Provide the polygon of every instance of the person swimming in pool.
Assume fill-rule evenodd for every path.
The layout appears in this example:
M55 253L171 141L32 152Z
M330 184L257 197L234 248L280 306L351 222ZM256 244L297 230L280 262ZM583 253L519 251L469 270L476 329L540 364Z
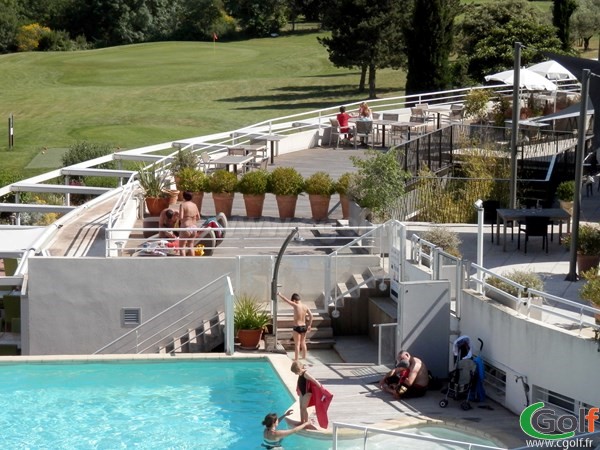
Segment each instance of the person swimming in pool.
M285 430L277 430L277 427L284 418L292 414L293 410L291 409L279 418L276 413L271 413L266 415L262 423L265 427L263 434L263 440L262 447L270 449L282 448L281 443L282 439L303 429L310 423L308 422L302 423L294 428Z
M301 302L299 294L295 293L292 295L291 300L287 298L279 292L276 294L292 307L294 311L293 333L293 337L295 349L295 354L294 361L298 361L299 358L300 350L302 351L302 358L306 360L307 351L306 338L306 334L310 331L313 320L313 315L309 307Z

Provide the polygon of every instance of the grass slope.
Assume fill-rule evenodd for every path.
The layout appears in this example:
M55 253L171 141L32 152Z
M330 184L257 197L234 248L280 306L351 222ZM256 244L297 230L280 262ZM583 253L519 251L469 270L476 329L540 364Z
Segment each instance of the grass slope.
M359 72L332 67L325 48L317 42L315 34L309 34L226 43L170 42L134 45L79 52L37 52L0 55L0 118L5 124L10 113L15 115L15 149L8 151L7 126L0 127L0 168L19 171L25 167L46 148L65 148L80 140L109 143L119 148L131 148L232 129L274 117L362 99L367 93L358 93ZM379 96L402 95L406 77L400 71L380 70L377 79ZM34 162L23 174L30 175L41 171Z

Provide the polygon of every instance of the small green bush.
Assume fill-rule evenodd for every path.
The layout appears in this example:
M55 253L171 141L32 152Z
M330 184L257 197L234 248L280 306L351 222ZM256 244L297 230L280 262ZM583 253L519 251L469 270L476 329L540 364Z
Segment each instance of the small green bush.
M600 255L600 227L584 223L579 226L579 228L577 247L576 252L582 255ZM570 248L572 239L572 235L566 235L563 239L563 244L568 248Z
M335 190L338 194L343 195L347 195L353 174L348 172L346 172L339 177L335 184Z
M524 287L542 291L544 287L544 283L539 275L532 271L516 269L512 271L502 273L501 276L521 285ZM506 283L498 278L492 277L487 280L487 284L495 287L515 297L518 295L518 289L513 286Z
M573 201L575 193L575 180L569 181L564 181L560 183L557 187L556 191L556 195L559 200L566 201Z
M177 184L178 188L182 191L197 192L202 192L206 191L207 187L208 177L201 171L197 169L191 167L187 167L178 172L178 180Z
M457 233L445 227L436 227L428 230L421 234L421 238L433 244L438 247L441 247L443 251L457 257L462 256L459 247L462 242Z
M335 191L335 184L333 180L330 175L326 172L322 171L318 171L310 176L305 180L305 190L308 194L313 195L323 195L328 196L332 195Z
M175 155L170 167L172 174L178 176L180 172L184 169L188 168L197 169L199 161L198 157L191 149L187 149L183 150L179 149Z
M269 171L261 170L254 170L256 171L251 171L244 174L238 184L237 190L242 194L251 195L262 195L267 193L270 177Z
M586 282L579 291L580 297L585 300L592 302L596 307L600 307L600 276L598 273L598 268L593 268L581 273L582 277Z
M212 175L208 177L208 188L210 192L215 193L234 193L236 189L238 183L236 174L225 170L216 170Z
M304 180L301 174L295 169L291 167L276 167L271 173L270 181L268 191L276 195L293 196L298 195L304 191Z

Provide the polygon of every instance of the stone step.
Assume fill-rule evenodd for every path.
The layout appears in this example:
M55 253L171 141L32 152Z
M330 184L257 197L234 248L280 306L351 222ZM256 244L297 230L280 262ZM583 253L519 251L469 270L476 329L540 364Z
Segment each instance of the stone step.
M323 328L319 328L311 327L311 330L306 333L307 339L311 340L325 338L333 338L333 330L330 326ZM293 332L292 328L280 328L278 327L277 331L278 339L293 339Z
M329 349L333 348L336 343L335 339L320 339L316 340L306 340L308 350L315 349ZM293 340L279 339L279 344L283 346L287 350L294 350L294 344Z

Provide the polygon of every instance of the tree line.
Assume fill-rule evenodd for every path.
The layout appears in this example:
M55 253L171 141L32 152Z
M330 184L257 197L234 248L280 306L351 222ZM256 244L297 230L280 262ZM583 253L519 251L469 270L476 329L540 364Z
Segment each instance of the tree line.
M526 0L500 0L490 3L465 5L459 0L279 0L0 0L0 52L85 49L145 42L176 40L232 40L277 35L289 24L294 24L300 19L317 22L329 35L317 39L328 51L330 60L335 66L360 70L359 91L367 91L370 98L376 97L376 70L387 68L402 69L407 73L406 94L434 91L479 83L484 75L512 67L514 41L523 43L522 63L526 65L544 60L542 52L573 53L574 39L579 39L586 49L593 34L600 32L600 0L552 0L551 14L546 17Z

